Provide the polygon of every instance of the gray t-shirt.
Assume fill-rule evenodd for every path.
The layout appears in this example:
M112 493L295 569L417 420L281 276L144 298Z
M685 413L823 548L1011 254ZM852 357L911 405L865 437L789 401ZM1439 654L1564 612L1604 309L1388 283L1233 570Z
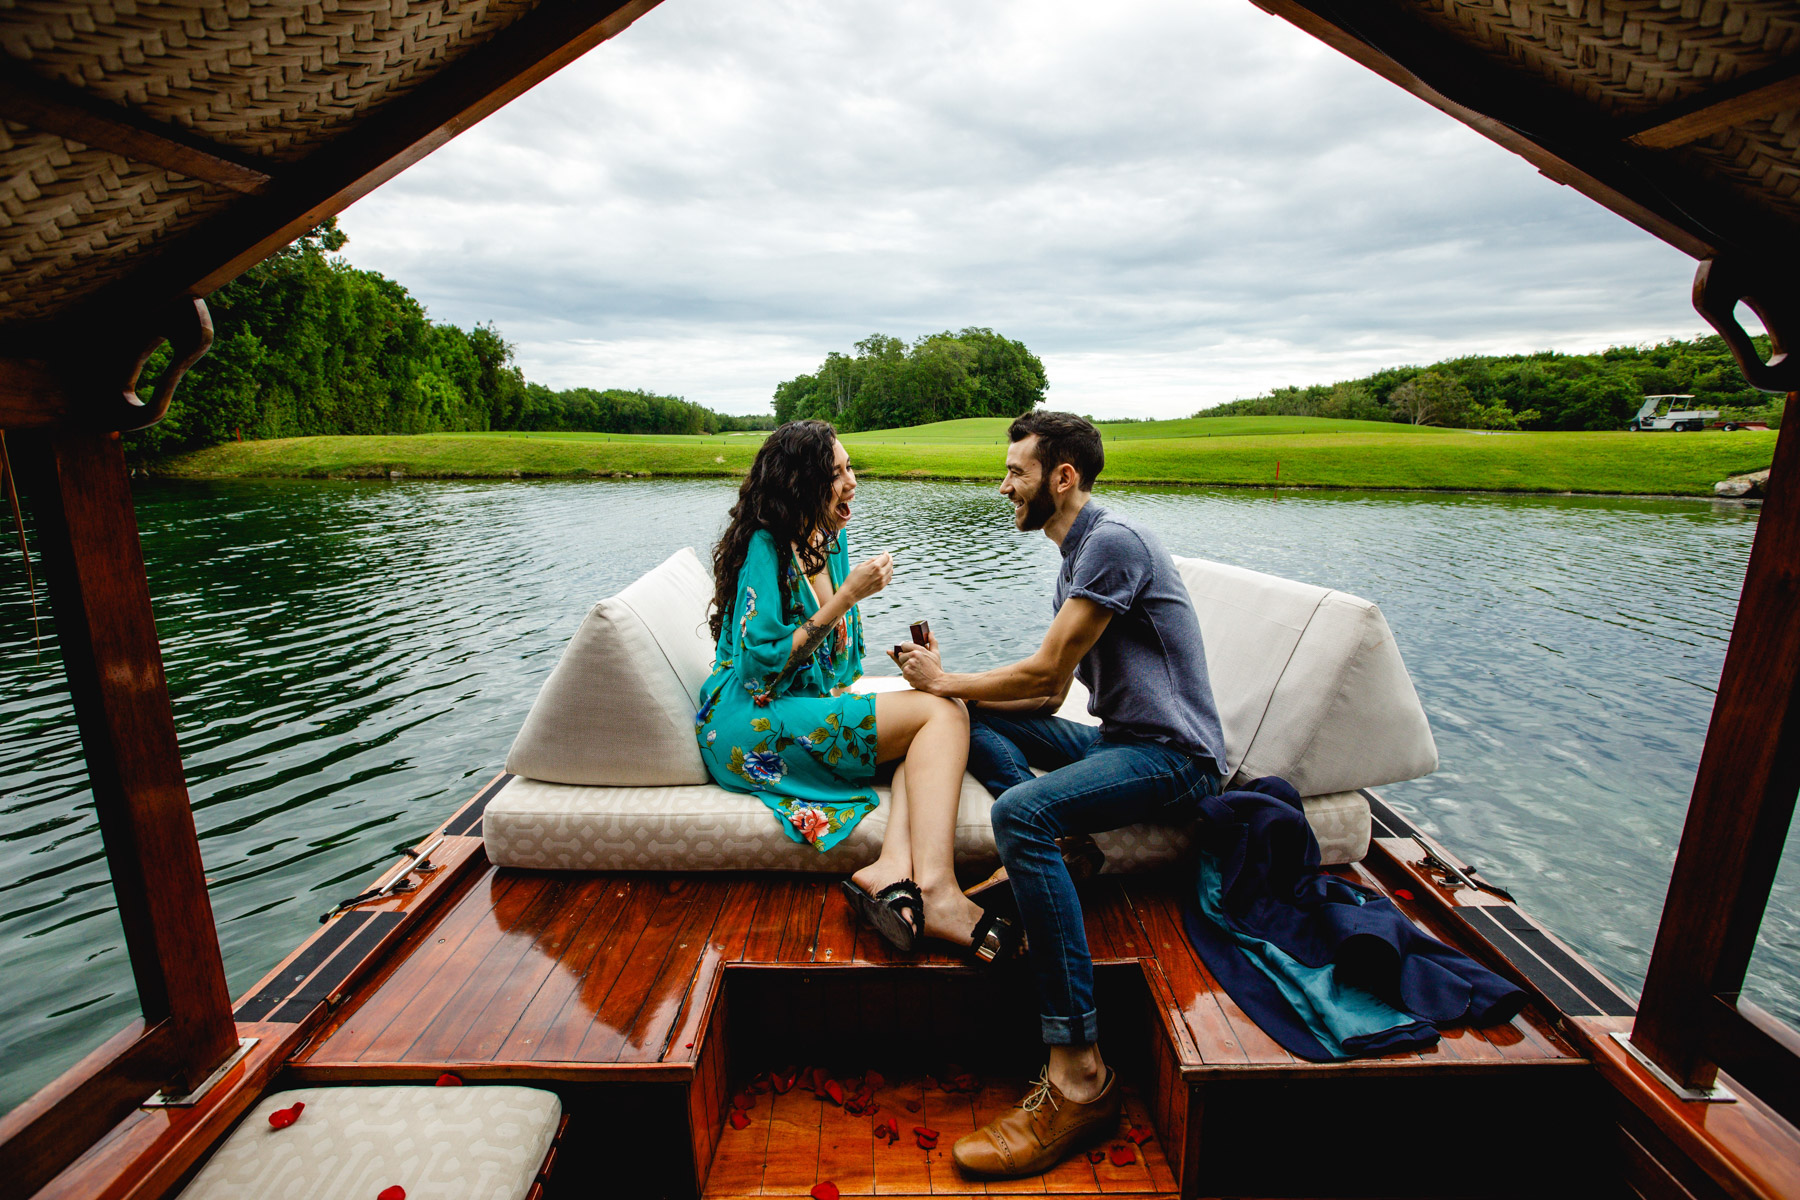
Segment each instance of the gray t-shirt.
M1153 740L1213 763L1215 772L1223 773L1224 740L1211 688L1199 625L1190 597L1171 558L1155 534L1135 522L1120 518L1090 502L1081 511L1060 545L1063 561L1056 585L1054 607L1058 612L1069 597L1082 597L1114 613L1105 631L1077 666L1076 675L1091 693L1089 712L1101 719L1103 732Z

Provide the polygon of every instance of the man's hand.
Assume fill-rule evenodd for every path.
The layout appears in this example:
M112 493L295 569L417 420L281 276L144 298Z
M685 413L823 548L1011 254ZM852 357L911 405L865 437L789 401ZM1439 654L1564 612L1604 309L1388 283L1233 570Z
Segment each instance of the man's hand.
M928 645L922 647L910 641L898 646L899 657L895 659L908 683L916 690L935 695L934 686L942 682L945 675L941 664L940 645L935 634L928 634Z
M903 645L899 661L906 679L916 690L980 703L1030 701L1039 704L1065 695L1077 665L1108 627L1112 613L1097 603L1079 596L1068 599L1052 622L1042 645L1031 655L1015 663L978 674L944 673L935 649Z

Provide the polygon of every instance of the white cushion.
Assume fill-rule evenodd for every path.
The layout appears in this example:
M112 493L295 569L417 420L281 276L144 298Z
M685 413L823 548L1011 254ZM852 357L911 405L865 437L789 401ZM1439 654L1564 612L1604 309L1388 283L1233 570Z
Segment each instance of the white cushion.
M710 671L711 645L706 625L713 583L690 547L679 552L615 596L593 606L541 690L505 761L508 772L541 780L575 784L610 785L704 784L710 781L693 734L698 692Z
M847 872L878 855L890 811L888 786L876 786L881 803L828 853L787 838L780 820L759 799L710 784L663 787L583 787L516 778L491 799L483 815L483 835L489 859L499 866L564 870L763 870ZM992 801L984 787L965 774L956 843L959 861L974 863L996 862L988 816Z
M877 856L887 825L889 788L877 787L882 803L831 851L823 853L787 838L775 816L757 799L709 784L665 787L587 787L515 778L492 798L482 818L487 857L498 866L547 870L724 870L849 872ZM1369 807L1359 792L1305 798L1303 802L1326 865L1357 861L1366 854L1370 831ZM1108 873L1148 870L1180 860L1192 843L1187 829L1142 824L1096 835ZM991 824L992 796L970 776L964 775L955 841L956 864L974 870L998 865Z
M367 1086L300 1088L265 1096L217 1149L180 1195L181 1200L368 1200L395 1184L417 1200L521 1200L528 1192L552 1142L561 1114L560 1100L551 1092L527 1087L474 1085L461 1087ZM269 1113L298 1101L306 1105L295 1123L278 1131L268 1124Z
M776 869L841 871L876 854L889 812L884 802L828 855L789 840L760 800L711 785L693 738L693 711L713 653L704 622L712 583L689 548L591 612L545 685L506 761L516 779L489 803L483 826L490 859L500 865L554 869ZM1389 628L1375 604L1340 592L1201 559L1174 559L1195 604L1225 741L1226 771L1234 781L1277 774L1300 790L1327 864L1355 861L1366 853L1370 817L1359 789L1426 775L1438 765L1434 739ZM1110 870L1150 867L1177 858L1188 844L1184 831L1144 825L1097 836ZM985 789L965 775L957 838L958 862L982 866L995 858ZM1092 724L1086 691L1076 681L1059 715ZM906 686L898 678L877 678L858 685L868 691Z
M1239 781L1273 774L1289 781L1303 796L1335 793L1416 778L1436 770L1438 760L1434 738L1389 628L1377 605L1347 594L1206 560L1174 559L1194 602L1225 739L1227 774Z
M499 866L553 870L773 870L847 872L878 855L890 813L888 786L875 787L881 802L831 851L825 853L791 840L760 799L712 785L586 788L517 777L492 798L483 815L483 834L489 859ZM1370 831L1369 808L1360 793L1305 798L1304 804L1327 865L1359 860L1366 853ZM1106 857L1106 872L1147 870L1179 860L1192 842L1186 830L1142 824L1095 836ZM957 864L974 870L998 865L990 815L994 798L970 775L964 773L954 848ZM1086 712L1087 692L1077 680L1058 714L1090 725L1098 722ZM894 677L865 677L856 687L873 692L904 689L904 681Z

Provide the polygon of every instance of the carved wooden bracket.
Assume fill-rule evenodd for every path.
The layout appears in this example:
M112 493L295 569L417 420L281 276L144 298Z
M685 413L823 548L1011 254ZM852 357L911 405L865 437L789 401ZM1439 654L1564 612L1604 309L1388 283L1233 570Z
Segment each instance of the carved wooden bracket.
M1692 297L1696 308L1726 342L1751 386L1770 393L1800 391L1800 358L1790 348L1800 351L1800 286L1792 281L1782 285L1746 271L1741 263L1720 258L1701 261L1694 278ZM1735 308L1741 301L1753 311L1766 327L1773 347L1770 359L1763 361L1750 336L1735 316Z
M104 350L88 365L75 366L73 372L80 378L74 415L79 420L110 431L125 432L153 426L166 415L178 384L189 368L209 351L215 330L205 300L183 296L170 303L138 336L125 340L120 348ZM153 352L166 340L171 346L172 359L147 402L139 396L140 375Z

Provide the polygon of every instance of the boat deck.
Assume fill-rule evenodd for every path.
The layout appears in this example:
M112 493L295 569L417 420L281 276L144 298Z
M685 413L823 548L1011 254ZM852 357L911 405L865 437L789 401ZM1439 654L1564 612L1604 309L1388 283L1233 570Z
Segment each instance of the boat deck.
M537 873L487 867L455 900L409 935L376 976L335 1013L291 1064L308 1079L417 1077L453 1069L466 1078L646 1078L657 1066L691 1068L702 1056L709 1003L728 968L883 969L883 987L915 988L887 981L897 967L966 971L949 952L899 957L856 919L832 880L806 877ZM1192 951L1182 930L1177 880L1101 877L1084 892L1089 942L1096 963L1139 967L1173 1037L1171 1049L1184 1077L1217 1071L1403 1073L1580 1061L1580 1056L1533 1007L1493 1030L1452 1030L1431 1050L1326 1065L1303 1062L1278 1046L1224 993ZM1448 939L1457 935L1416 902L1399 900L1426 927ZM1382 886L1368 870L1341 869L1360 883ZM1005 973L1022 989L1030 988L1021 971Z
M1590 1065L1536 1005L1495 1029L1451 1031L1430 1050L1326 1065L1297 1060L1261 1031L1214 981L1181 930L1181 880L1171 877L1099 877L1083 889L1109 1057L1128 1084L1130 1121L1157 1134L1125 1163L1074 1161L1044 1180L990 1185L961 1179L940 1150L913 1144L913 1125L935 1127L951 1141L1018 1097L1040 1060L1031 979L1023 965L975 972L948 950L900 957L857 921L832 879L770 875L530 873L490 866L472 838L462 879L444 881L442 902L422 908L288 1061L285 1075L300 1082L429 1081L448 1071L467 1081L541 1082L572 1096L611 1096L586 1120L605 1127L635 1117L678 1130L692 1163L686 1195L802 1195L828 1179L844 1194L914 1195L1055 1190L1064 1194L1194 1195L1196 1186L1225 1190L1280 1151L1269 1140L1298 1104L1342 1108L1360 1115L1327 1122L1322 1155L1353 1153L1401 1094L1451 1122L1546 1111L1531 1095L1551 1091L1576 1104L1582 1088L1547 1087L1546 1070ZM800 1088L779 1097L752 1088L766 1072L815 1065L849 1079L874 1069L890 1080L881 1108L901 1121L900 1146L873 1138L873 1123ZM1437 935L1466 944L1469 932L1436 908L1401 896L1396 902ZM1394 887L1360 864L1341 872L1390 893L1416 880L1391 858ZM969 1092L932 1091L931 1076L979 1078ZM748 1128L729 1124L734 1097L743 1097ZM1316 1094L1293 1091L1328 1081L1342 1086Z

